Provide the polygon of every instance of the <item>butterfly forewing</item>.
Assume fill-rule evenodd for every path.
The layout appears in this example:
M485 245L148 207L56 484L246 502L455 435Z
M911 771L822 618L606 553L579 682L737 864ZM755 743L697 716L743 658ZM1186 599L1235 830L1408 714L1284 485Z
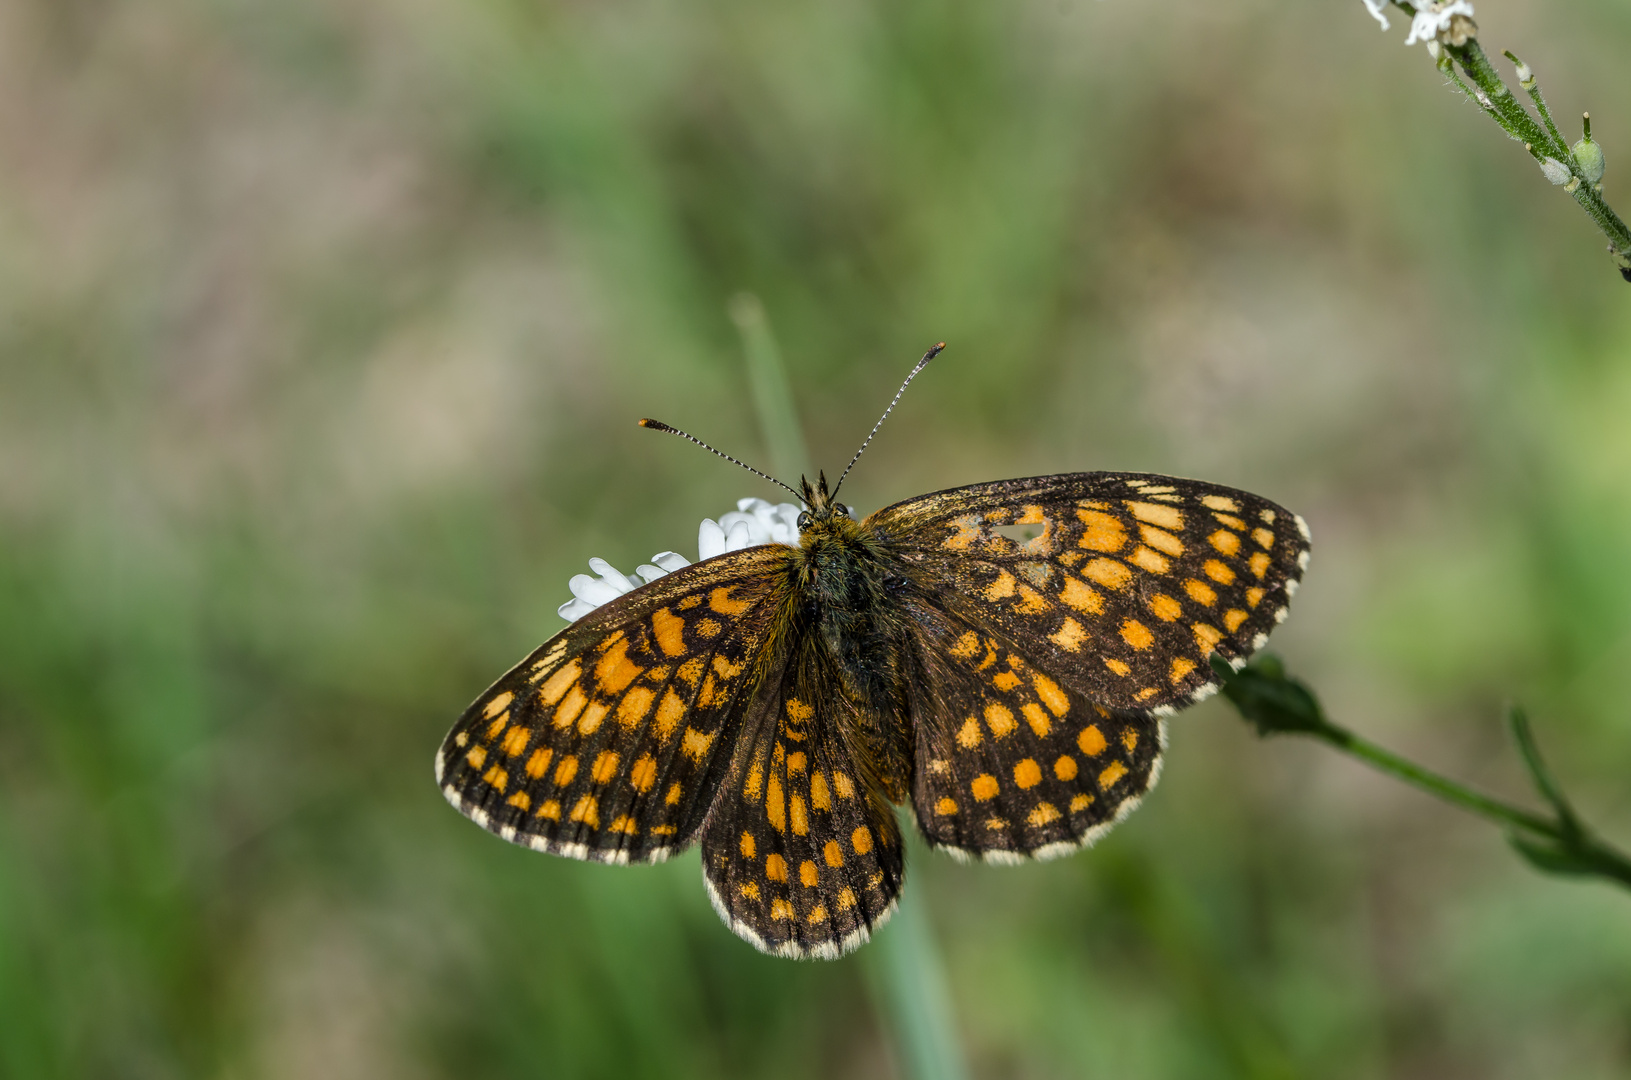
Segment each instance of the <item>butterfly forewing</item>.
M1237 663L1258 649L1281 618L1308 558L1308 532L1299 517L1259 496L1203 482L1140 474L1082 473L973 485L900 503L875 513L864 525L881 531L901 558L916 590L1057 678L1069 688L1104 708L1169 711L1217 688L1207 660L1214 651ZM1027 539L1004 534L1016 531L1035 532Z
M1053 672L1043 670L998 639L942 611L914 603L912 613L922 631L912 663L925 692L914 696L915 766L911 798L919 827L930 843L958 854L977 854L994 861L1059 855L1090 842L1136 806L1158 776L1163 740L1162 721L1145 711L1113 710L1093 703Z
M846 734L859 726L843 712L851 707L826 659L808 638L792 646L793 656L784 672L774 676L743 728L742 747L701 838L704 872L713 904L733 931L763 951L794 957L835 957L858 946L893 909L904 871L901 838L890 806L869 776L866 763Z
M655 861L694 838L731 759L743 717L770 661L776 619L786 593L790 548L774 545L733 552L683 569L594 610L547 642L476 700L450 732L437 757L438 778L449 801L482 826L513 842L560 854L611 862Z

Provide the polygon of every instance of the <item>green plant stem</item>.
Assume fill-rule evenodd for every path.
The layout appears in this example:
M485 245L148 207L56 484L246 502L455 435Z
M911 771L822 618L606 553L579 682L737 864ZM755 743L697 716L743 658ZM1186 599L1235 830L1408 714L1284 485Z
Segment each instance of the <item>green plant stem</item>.
M1492 822L1533 835L1565 848L1595 869L1595 873L1631 887L1631 858L1596 838L1576 823L1549 819L1470 789L1448 778L1417 765L1339 726L1327 723L1324 728L1306 733L1366 763L1379 770Z
M966 1080L968 1072L964 1062L943 964L919 889L903 888L895 914L863 954L881 1024L891 1039L903 1074L911 1080ZM809 472L806 444L785 371L766 312L757 298L744 292L731 299L729 313L743 337L756 410L771 450L773 466L789 480Z
M1579 819L1542 760L1526 718L1520 710L1511 710L1513 737L1538 792L1554 811L1549 818L1481 793L1416 764L1328 720L1314 693L1298 680L1287 675L1278 658L1264 654L1238 673L1220 658L1214 658L1212 667L1224 681L1224 694L1261 735L1291 734L1316 739L1404 782L1506 828L1510 843L1535 867L1549 873L1600 877L1631 888L1631 857L1600 839Z
M1572 176L1565 188L1609 240L1611 255L1624 278L1631 282L1631 231L1603 198L1598 186L1584 176L1546 108L1537 82L1528 88L1546 122L1544 129L1507 88L1475 37L1462 46L1442 44L1441 70L1449 68L1449 59L1458 64L1479 91L1475 93L1456 77L1457 84L1485 109L1509 136L1520 142L1537 161L1549 157L1567 169Z
M727 309L741 336L748 367L750 386L770 455L770 469L779 479L796 486L798 478L811 472L810 458L779 349L761 301L751 293L742 292L733 297Z

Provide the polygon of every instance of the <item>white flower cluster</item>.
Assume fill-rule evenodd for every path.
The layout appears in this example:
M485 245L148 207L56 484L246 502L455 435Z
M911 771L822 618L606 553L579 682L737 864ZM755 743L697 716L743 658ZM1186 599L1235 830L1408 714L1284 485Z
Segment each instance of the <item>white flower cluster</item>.
M1476 26L1471 22L1474 11L1472 4L1466 0L1406 0L1416 11L1406 43L1408 47L1424 41L1432 49L1442 40L1450 40L1456 45L1464 44L1467 37L1476 32ZM1384 31L1391 26L1385 12L1391 0L1362 0L1368 11L1380 24ZM1458 26L1455 21L1457 16L1464 16L1464 22Z
M738 499L737 510L723 514L719 520L705 519L700 524L698 538L698 561L749 547L773 543L797 546L799 538L798 518L804 507L791 503L772 504L759 498ZM633 577L621 573L603 559L591 558L588 564L598 577L582 574L573 576L568 584L574 598L558 608L560 616L573 622L605 603L644 584L689 565L690 561L676 552L666 551L653 555L651 563L638 566Z

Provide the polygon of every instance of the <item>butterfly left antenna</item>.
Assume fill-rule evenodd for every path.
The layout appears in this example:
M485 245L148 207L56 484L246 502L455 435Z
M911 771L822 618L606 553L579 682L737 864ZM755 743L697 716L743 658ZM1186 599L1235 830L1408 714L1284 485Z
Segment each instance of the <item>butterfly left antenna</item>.
M946 347L946 343L941 342L929 349L912 370L870 433L850 461L833 490L832 497L836 498L837 493L848 473L870 443L884 421L898 402L913 379Z
M684 438L720 457L737 465L756 475L789 491L802 502L803 495L788 485L745 463L716 449L686 432L656 420L648 418L644 418L639 421L640 426L662 432L673 434Z

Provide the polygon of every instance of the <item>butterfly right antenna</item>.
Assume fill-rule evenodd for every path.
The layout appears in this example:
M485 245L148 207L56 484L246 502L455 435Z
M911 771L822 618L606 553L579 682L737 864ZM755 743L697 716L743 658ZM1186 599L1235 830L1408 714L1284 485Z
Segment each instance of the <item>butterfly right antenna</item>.
M929 349L912 370L870 433L850 461L833 490L832 497L836 498L837 493L848 473L873 439L877 431L900 399L910 382L947 346L943 341Z

